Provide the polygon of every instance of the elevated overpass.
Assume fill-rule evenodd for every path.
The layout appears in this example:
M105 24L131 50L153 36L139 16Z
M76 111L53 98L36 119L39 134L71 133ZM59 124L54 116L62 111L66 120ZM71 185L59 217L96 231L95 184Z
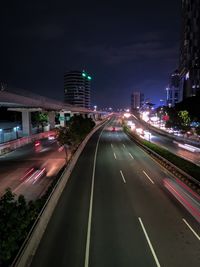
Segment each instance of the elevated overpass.
M31 112L39 111L43 111L48 113L50 128L52 130L55 126L55 113L60 113L60 123L63 127L65 124L65 114L67 113L72 116L75 114L86 114L94 118L101 116L101 112L95 111L88 109L72 105L46 97L45 97L24 91L9 89L9 88L5 90L0 90L0 106L7 107L8 110L13 111L17 111L22 113L22 125L23 135L26 136L31 134L31 115L30 117Z

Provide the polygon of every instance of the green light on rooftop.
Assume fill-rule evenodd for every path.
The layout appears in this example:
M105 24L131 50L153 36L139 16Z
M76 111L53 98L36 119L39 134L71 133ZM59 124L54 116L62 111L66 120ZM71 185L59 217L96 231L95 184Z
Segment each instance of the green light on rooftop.
M84 77L86 77L86 73L83 72L82 75Z

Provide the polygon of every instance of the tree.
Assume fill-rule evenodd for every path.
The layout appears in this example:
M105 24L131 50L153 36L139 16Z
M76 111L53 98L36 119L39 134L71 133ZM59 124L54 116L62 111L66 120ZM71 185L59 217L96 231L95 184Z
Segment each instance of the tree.
M189 112L185 110L181 111L179 111L178 114L182 121L182 123L181 123L183 127L183 129L184 129L188 130L186 129L190 128L190 124L191 118L190 120Z
M200 104L200 92L198 92L196 96L190 97L189 97L185 99L181 102L177 103L175 107L177 111L181 111L185 110L189 112L190 117L191 121L197 120L195 121L200 121L199 102Z
M36 124L36 125L39 131L39 127L42 127L42 131L44 130L44 126L47 124L48 120L48 118L47 113L41 112L33 112L32 115L33 123Z
M85 137L92 129L95 125L95 122L90 118L84 118L80 115L79 115L71 118L69 124L70 130L74 138L74 142L76 143L80 143Z
M72 145L73 143L73 139L75 138L73 138L69 127L61 127L57 129L57 140L60 146L63 146L65 151L66 159L66 163L68 160L68 155L69 155L68 151Z

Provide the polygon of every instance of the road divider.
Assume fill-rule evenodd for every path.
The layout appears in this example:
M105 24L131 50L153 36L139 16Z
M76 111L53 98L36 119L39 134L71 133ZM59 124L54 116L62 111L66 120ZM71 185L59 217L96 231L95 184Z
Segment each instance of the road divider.
M143 231L149 246L153 256L156 263L157 267L161 267L160 263L159 262L154 249L152 245L146 230L141 218L140 217L138 218Z
M123 173L120 169L120 173L124 183L126 183L126 181L124 177Z
M85 258L85 262L84 267L88 267L89 265L89 259L90 245L91 227L92 216L93 202L94 185L95 175L96 165L96 161L98 149L99 143L102 133L104 129L105 128L103 128L98 138L98 140L96 146L94 158L93 167L92 179L91 190L90 199L89 214L88 219L87 236L86 245Z
M130 152L129 154L132 159L134 159L134 158Z
M188 227L199 241L200 241L200 237L189 224L184 218L182 219L183 221Z
M151 183L154 184L154 182L144 170L143 171L144 175L148 178Z
M200 179L199 181L200 173L200 167L174 154L169 151L158 146L148 141L139 139L137 135L132 132L125 126L124 125L124 130L126 134L144 150L159 164L173 175L173 177L177 178L184 182L187 185L193 190L199 194L200 194Z

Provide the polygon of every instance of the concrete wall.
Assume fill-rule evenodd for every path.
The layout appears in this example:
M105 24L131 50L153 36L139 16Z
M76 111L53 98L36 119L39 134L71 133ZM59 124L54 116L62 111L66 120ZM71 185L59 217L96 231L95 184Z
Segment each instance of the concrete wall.
M48 223L51 217L63 190L67 183L71 173L82 151L92 135L103 125L101 124L100 124L89 134L81 144L78 149L73 156L65 170L63 174L59 180L54 190L47 201L45 206L38 217L38 219L33 227L24 243L23 249L19 252L19 256L18 254L17 258L12 265L14 267L26 267L30 266L32 260L37 248L44 233Z
M30 136L24 137L17 139L4 143L0 144L0 155L2 155L14 150L18 148L34 141L35 140L39 139L46 138L55 131L46 131L48 132L44 132L36 134Z

